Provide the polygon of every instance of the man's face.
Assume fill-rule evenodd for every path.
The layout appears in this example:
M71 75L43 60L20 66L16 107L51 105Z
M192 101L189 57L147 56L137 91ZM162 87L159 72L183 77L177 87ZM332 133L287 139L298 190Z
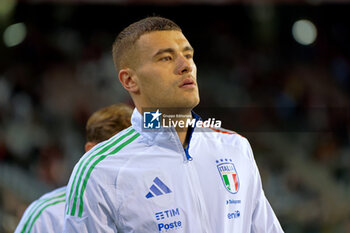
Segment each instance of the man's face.
M140 101L141 107L163 107L193 109L199 102L199 96L196 78L196 66L193 60L193 49L183 34L178 31L156 31L142 35L136 43L136 50L137 61L134 67L137 82L139 87Z

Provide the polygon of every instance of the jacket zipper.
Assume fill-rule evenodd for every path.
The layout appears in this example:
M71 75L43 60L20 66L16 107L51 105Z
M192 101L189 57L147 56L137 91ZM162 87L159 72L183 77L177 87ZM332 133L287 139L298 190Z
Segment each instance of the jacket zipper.
M203 203L205 202L201 196L201 187L194 188L199 185L197 185L199 180L195 170L190 162L187 162L185 165L187 168L188 173L187 174L188 181L190 185L189 185L191 190L190 191L192 195L195 205L199 214L199 217L202 228L204 227L201 232L206 233L210 233L211 231L209 225L209 220L206 209ZM187 158L191 158L188 160L191 161L194 159L189 155L188 150L184 150Z
M184 149L187 161L192 161L193 159L189 154L188 149L189 151L189 146L188 146L185 148Z
M184 149L181 143L175 130L174 128L173 131L179 148L181 148L182 154L184 154L186 171L187 171L186 176L188 180L191 194L197 210L198 214L199 212L199 217L198 215L200 226L205 229L202 229L201 233L209 233L213 232L210 229L209 224L209 220L205 206L200 203L204 203L204 200L198 194L199 191L201 194L201 187L199 187L195 188L198 190L196 193L194 187L198 186L196 181L199 181L198 177L195 170L190 162L194 159L189 155L189 148L192 136L192 134L194 130L192 131L188 142L188 144Z

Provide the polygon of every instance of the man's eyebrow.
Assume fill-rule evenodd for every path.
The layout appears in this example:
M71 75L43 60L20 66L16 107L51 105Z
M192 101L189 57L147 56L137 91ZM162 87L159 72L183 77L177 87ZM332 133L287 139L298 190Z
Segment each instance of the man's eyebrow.
M166 49L161 49L156 52L153 57L155 57L163 53L175 53L175 50L172 48L164 48Z
M172 48L163 48L165 49L161 49L156 52L153 56L154 57L155 57L163 53L175 53L175 50ZM184 46L183 52L190 51L192 51L193 53L194 49L190 46L186 46L185 48Z
M190 46L186 46L183 50L183 52L187 51L191 51L194 52L194 49Z

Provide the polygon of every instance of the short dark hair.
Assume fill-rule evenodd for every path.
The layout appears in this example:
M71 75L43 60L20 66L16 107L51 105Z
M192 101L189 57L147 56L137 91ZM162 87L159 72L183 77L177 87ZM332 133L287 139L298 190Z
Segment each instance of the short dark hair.
M169 31L171 30L182 31L180 27L177 24L170 20L162 17L158 17L152 16L154 17L148 17L134 23L130 25L120 32L113 44L113 48L112 51L114 64L118 73L127 63L128 53L135 43L143 34L155 31Z
M86 136L88 142L93 142L98 143L108 139L117 133L130 126L131 124L130 120L132 113L133 109L127 105L123 104L115 104L103 108L93 113L88 120L86 126Z

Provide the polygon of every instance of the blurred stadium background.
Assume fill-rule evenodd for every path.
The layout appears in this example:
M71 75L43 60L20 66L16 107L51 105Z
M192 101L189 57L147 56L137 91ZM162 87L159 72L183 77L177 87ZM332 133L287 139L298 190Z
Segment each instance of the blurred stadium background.
M83 153L85 123L90 114L99 108L110 104L122 102L131 104L128 94L120 87L114 69L110 50L115 37L119 31L130 23L146 16L158 15L168 17L178 23L195 49L195 61L197 65L201 99L198 112L204 115L209 114L223 120L223 126L235 130L250 140L261 174L265 192L285 231L289 233L338 232L350 232L350 113L349 109L350 77L350 5L341 1L271 1L263 3L259 1L219 1L189 0L185 1L99 0L0 0L0 226L0 232L13 232L23 212L29 203L53 188L65 185L73 167Z

